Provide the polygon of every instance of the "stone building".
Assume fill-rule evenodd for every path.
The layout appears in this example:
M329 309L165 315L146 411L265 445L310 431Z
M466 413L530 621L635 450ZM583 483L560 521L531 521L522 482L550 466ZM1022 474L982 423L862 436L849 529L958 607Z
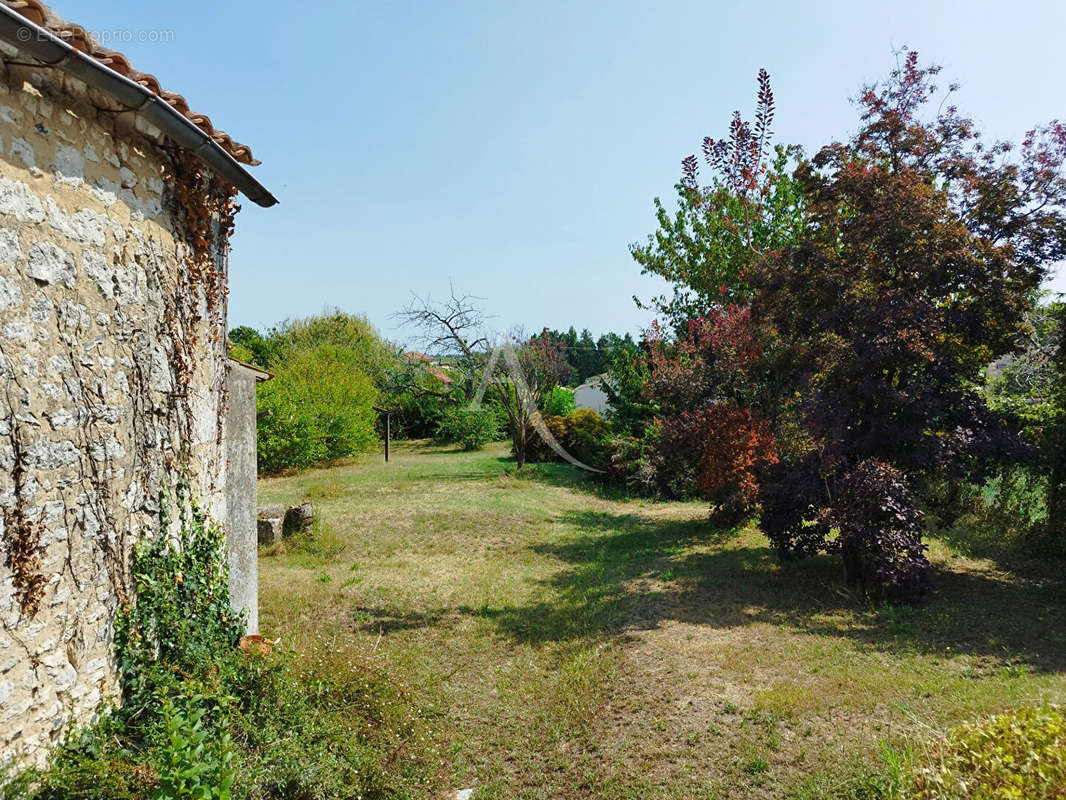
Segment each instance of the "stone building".
M187 476L194 493L218 520L233 519L231 549L243 559L237 596L254 605L254 490L254 382L249 412L247 381L231 375L226 352L226 281L228 242L238 189L261 206L277 202L246 170L253 156L149 75L135 71L122 55L99 47L83 30L58 18L35 0L0 0L0 370L0 529L4 561L0 566L0 762L39 763L73 725L86 723L118 692L111 638L115 609L131 595L126 576L132 543L158 533L159 492ZM245 418L227 421L227 384L236 387ZM227 486L228 462L242 464L232 486ZM251 477L247 413L251 415Z

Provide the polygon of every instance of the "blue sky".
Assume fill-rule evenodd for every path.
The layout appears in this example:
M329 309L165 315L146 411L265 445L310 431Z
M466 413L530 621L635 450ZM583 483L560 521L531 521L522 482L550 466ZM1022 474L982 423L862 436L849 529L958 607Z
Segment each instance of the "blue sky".
M1033 124L1066 115L1065 3L1058 0L1003 2L579 2L323 2L303 5L277 0L222 0L210 5L140 0L52 0L58 13L104 35L140 69L154 74L263 160L255 173L282 201L270 210L246 202L238 220L231 262L230 323L260 327L334 306L368 315L386 336L407 336L389 317L415 293L444 296L450 286L482 297L500 329L515 325L637 332L651 320L630 299L660 290L630 259L628 245L654 230L652 198L672 196L681 158L697 149L703 135L721 135L734 108L752 108L757 69L769 69L777 101L776 140L812 148L853 131L857 118L849 101L862 83L885 74L894 64L892 50L906 44L944 66L941 83L962 82L958 103L990 136L1017 138ZM1053 285L1066 292L1066 274Z

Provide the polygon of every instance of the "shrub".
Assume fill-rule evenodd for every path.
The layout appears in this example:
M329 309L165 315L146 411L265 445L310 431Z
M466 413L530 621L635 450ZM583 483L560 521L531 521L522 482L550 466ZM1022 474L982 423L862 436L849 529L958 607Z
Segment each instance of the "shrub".
M484 407L473 407L466 404L452 407L443 412L437 427L436 436L442 441L459 444L464 450L471 451L477 450L500 436L499 418L493 409Z
M776 461L774 442L768 423L752 410L727 402L718 402L692 412L686 412L661 420L658 438L651 450L651 462L655 470L655 481L661 491L671 497L702 497L711 502L719 513L733 517L753 512L757 501L760 471Z
M564 447L579 460L591 466L598 466L605 460L606 452L607 427L601 416L593 409L577 409L565 417Z
M259 417L257 442L259 467L265 472L274 472L288 468L306 468L326 460L352 456L372 448L377 442L375 427L377 413L373 407L379 394L370 377L361 371L360 361L355 353L335 345L319 344L307 349L291 350L275 369L273 380L259 384L257 396Z
M1046 523L1048 518L1047 501L1047 477L1028 467L1017 465L1001 466L981 488L980 498L982 515L1001 532L1006 540L1017 542Z
M446 397L433 394L422 394L412 391L391 391L388 397L383 397L381 404L393 410L391 418L391 434L394 439L413 439L433 437L444 413L450 409L454 403Z
M609 478L640 494L654 494L657 490L656 471L652 463L650 454L658 435L658 427L653 425L648 427L643 438L632 436L612 436L606 441L607 457L605 466Z
M929 591L927 548L922 541L922 514L915 506L901 470L869 459L860 464L841 481L832 518L839 531L839 541L848 580L869 595L913 603L923 598Z
M589 466L599 467L605 463L608 453L608 428L598 413L590 409L578 409L565 416L560 416L545 414L542 419L546 428L563 449L576 459ZM531 461L545 462L560 459L559 455L535 432L530 432L527 458Z
M544 401L543 413L547 415L551 415L559 417L565 417L574 411L575 407L575 395L574 390L563 386L555 386L547 395Z
M777 461L773 436L767 422L750 409L726 403L717 403L704 411L711 431L704 443L697 483L701 496L710 501L721 514L730 517L739 517L753 513L757 503L759 487L759 473L764 467Z
M786 463L780 462L769 469L767 479L760 488L760 526L781 560L792 560L812 556L820 552L836 552L834 544L830 539L833 528L830 512L825 508L824 477L815 456L809 455Z
M558 460L559 456L547 443L533 426L527 434L527 460L536 463L543 463ZM551 414L545 413L540 416L543 425L556 441L565 449L565 441L567 437L567 426L565 417Z
M929 592L927 549L922 541L923 515L915 504L903 474L898 468L873 460L864 461L840 478L823 474L813 456L796 463L781 466L760 494L762 505L761 527L780 557L787 559L805 557L821 552L842 554L848 584L872 596L894 601L916 603ZM826 502L827 481L830 485L831 504Z
M934 764L918 772L910 796L917 800L1061 800L1066 794L1066 716L1060 707L1047 706L1040 708L1025 708L956 728L934 749Z
M700 411L681 413L677 415L658 420L658 437L651 449L650 460L654 470L656 488L667 496L680 499L696 497L698 492L697 481L700 472L705 440L711 435L709 419Z

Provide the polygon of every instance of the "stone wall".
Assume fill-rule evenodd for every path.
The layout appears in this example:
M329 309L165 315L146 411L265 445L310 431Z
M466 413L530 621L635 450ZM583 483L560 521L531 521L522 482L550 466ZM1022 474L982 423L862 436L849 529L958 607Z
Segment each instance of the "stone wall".
M228 387L224 439L226 447L225 491L227 544L229 560L229 587L232 607L235 613L245 613L246 633L258 634L258 552L257 517L256 384L263 374L231 359L228 365Z
M132 542L158 533L157 506L160 487L173 486L186 469L196 494L220 520L224 518L222 417L225 401L225 245L214 247L215 286L200 285L188 268L190 251L166 154L133 131L119 129L122 115L97 112L91 95L57 70L22 71L0 79L0 512L4 564L0 566L0 762L39 763L73 723L87 723L118 690L111 638L115 608L129 596L125 575Z

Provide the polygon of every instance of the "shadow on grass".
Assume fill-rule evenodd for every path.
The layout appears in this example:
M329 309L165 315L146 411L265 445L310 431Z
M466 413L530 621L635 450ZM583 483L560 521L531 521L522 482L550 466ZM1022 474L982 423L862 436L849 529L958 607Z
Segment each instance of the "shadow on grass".
M558 462L529 462L519 471L513 457L502 457L497 460L503 471L515 477L593 495L603 499L619 501L632 500L635 492L615 482L609 481L602 474L589 472L574 466Z
M850 638L884 651L943 654L949 647L953 653L989 657L1002 662L1023 662L1036 671L1066 671L1066 584L1061 575L1010 573L944 565L933 568L934 595L920 608L874 605L844 590L839 559L824 557L780 564L769 547L737 540L739 529L709 530L705 520L660 520L636 515L585 510L571 512L562 519L583 532L565 542L535 544L532 550L559 560L566 567L545 582L553 589L551 599L522 606L491 605L457 610L492 622L502 634L518 642L537 644L618 635L633 630L650 629L670 620L728 629L764 623L821 635ZM384 619L391 630L432 625L453 611Z
M364 607L355 607L354 616L364 630L381 633L385 635L402 631L439 626L446 616L456 613L443 610L437 610L422 612L413 612L401 614L393 614L383 610Z

